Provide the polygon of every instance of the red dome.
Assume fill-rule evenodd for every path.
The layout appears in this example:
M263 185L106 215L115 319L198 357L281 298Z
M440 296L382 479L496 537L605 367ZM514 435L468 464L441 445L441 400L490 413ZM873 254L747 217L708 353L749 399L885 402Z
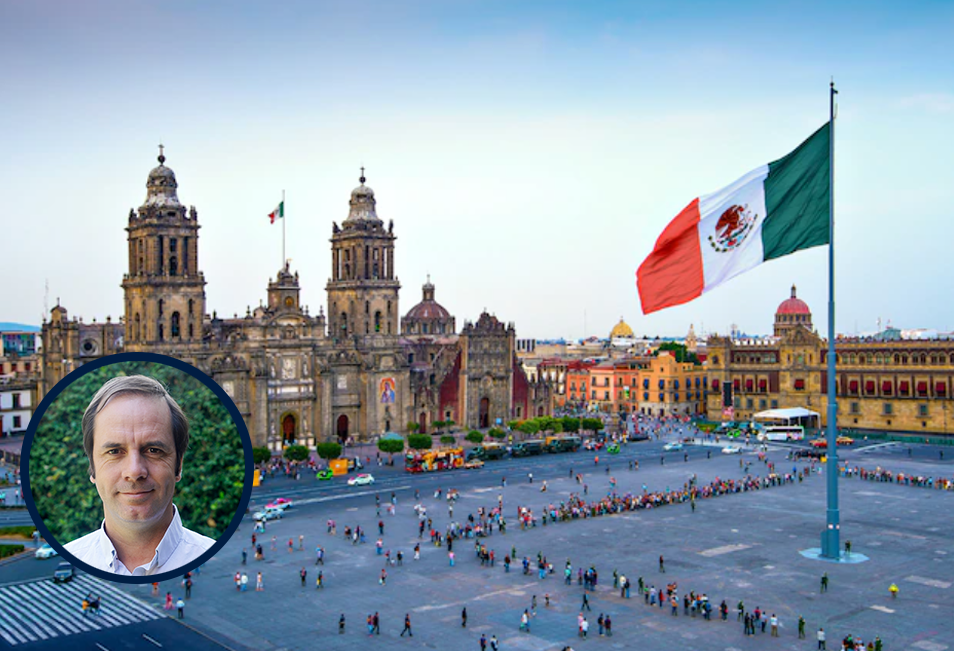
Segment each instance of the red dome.
M423 301L416 305L409 310L405 318L408 319L433 320L445 320L450 318L450 314L443 306L433 301Z
M780 304L776 312L777 315L785 314L796 315L810 315L811 313L809 308L805 302L796 297L796 289L793 285L791 297Z

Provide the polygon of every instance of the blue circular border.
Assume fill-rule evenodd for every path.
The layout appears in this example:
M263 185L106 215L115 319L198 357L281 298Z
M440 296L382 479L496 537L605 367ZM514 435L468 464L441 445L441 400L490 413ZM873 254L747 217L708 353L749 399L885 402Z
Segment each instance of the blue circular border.
M210 377L198 369L183 361L161 354L141 352L113 354L87 363L70 373L54 386L38 405L31 418L24 439L21 454L21 467L22 497L35 525L47 542L64 558L89 574L111 582L140 585L169 580L179 577L208 561L227 544L240 525L251 498L254 467L252 445L248 429L237 407L225 391ZM62 391L82 376L96 369L113 364L130 361L151 362L175 368L192 376L212 391L227 409L235 424L242 440L245 465L244 487L238 508L229 526L212 547L196 559L171 571L160 574L141 576L121 576L96 568L76 559L55 539L41 518L32 497L29 470L29 454L37 428L46 410L56 399Z

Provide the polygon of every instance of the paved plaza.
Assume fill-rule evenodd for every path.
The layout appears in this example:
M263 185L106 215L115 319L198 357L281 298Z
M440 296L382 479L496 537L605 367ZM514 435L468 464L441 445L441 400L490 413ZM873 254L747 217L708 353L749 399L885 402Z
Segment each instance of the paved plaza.
M697 501L695 513L688 503L520 529L515 516L518 505L531 506L538 517L545 503L557 503L583 488L568 473L583 472L591 502L606 494L613 476L619 493L680 489L693 473L699 483L743 477L739 456L719 454L719 447L690 446L688 463L681 452L667 454L662 466L659 442L629 444L618 457L601 456L597 467L590 452L499 462L479 470L410 477L397 468L369 468L379 478L374 487L347 487L341 482L271 480L252 494L256 504L285 494L300 502L257 539L264 544L265 561L254 561L249 521L196 578L186 617L190 625L248 648L274 649L408 647L478 649L481 634L498 636L502 649L554 649L588 647L662 649L755 648L816 649L816 629L823 626L833 649L847 633L868 641L879 635L887 648L941 651L954 645L954 567L949 532L952 492L850 478L841 481L843 535L868 562L844 564L808 560L798 552L818 545L825 509L825 475L815 473L804 481ZM472 539L454 541L455 565L450 567L447 550L418 537L414 490L439 531L450 521L446 499L433 497L436 488L460 490L453 519L462 522L479 507L492 508L502 496L508 531L480 539L496 556L495 567L480 566ZM680 598L689 591L706 594L715 608L712 622L644 604L634 588L628 600L612 588L614 569L635 583L639 577L658 588L677 581ZM895 444L845 452L849 464L933 476L951 476L949 462L903 454ZM758 607L781 620L778 639L767 633L745 637L735 612L740 599L750 611ZM593 566L600 573L596 590L589 593L589 639L579 640L576 626L584 590L575 580L576 568ZM543 579L523 573L518 562L506 574L502 560L515 546L518 558L545 555L557 572ZM388 566L386 586L378 583L385 556L375 553L379 519L384 521L383 549L404 554L403 566ZM780 474L793 472L785 448L773 448L768 456ZM753 475L766 476L767 468L752 450L741 456ZM355 546L343 538L345 525L365 529L368 542ZM614 636L599 638L596 621L600 612L612 616ZM520 616L536 595L537 605L528 633L519 631ZM364 618L378 611L381 633L369 638ZM234 589L234 572L247 571L250 581L247 593ZM146 586L127 588L148 603L159 604ZM573 565L574 585L565 586L561 573L568 558ZM406 612L412 618L413 641L400 637ZM798 616L806 618L807 640L797 639ZM729 607L728 622L719 621L718 606L724 598ZM384 510L393 490L397 498L396 516ZM325 565L315 567L315 546L325 549ZM829 592L820 594L820 576L828 572ZM183 588L169 583L159 588L179 596ZM256 572L263 572L264 591L255 591ZM895 581L901 596L892 600L887 589ZM336 519L337 535L326 533L328 519ZM338 618L346 614L346 633L338 634ZM315 589L317 571L323 571L324 588ZM421 542L421 560L411 560L417 542ZM627 469L632 458L641 460L638 472ZM461 609L467 607L468 627L461 627ZM375 494L381 495L381 517L376 516ZM243 547L250 553L246 567L240 565ZM302 566L308 571L304 588L298 575ZM665 574L657 567L660 554L665 556ZM298 535L304 535L304 551L298 551Z

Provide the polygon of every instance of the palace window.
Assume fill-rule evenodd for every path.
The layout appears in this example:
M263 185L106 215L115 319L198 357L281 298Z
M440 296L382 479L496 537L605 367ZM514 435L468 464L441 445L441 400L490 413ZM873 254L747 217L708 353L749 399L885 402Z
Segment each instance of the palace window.
M892 403L886 402L887 403L883 403L883 414L886 415L892 415L893 413L893 407Z
M770 408L773 409L777 409L778 407L778 401L777 399L773 399L772 401L771 399Z
M928 410L928 405L926 404L919 404L918 407L918 413L919 417L926 417L929 415Z
M859 414L860 412L860 406L858 402L851 402L850 405L850 413L853 414Z

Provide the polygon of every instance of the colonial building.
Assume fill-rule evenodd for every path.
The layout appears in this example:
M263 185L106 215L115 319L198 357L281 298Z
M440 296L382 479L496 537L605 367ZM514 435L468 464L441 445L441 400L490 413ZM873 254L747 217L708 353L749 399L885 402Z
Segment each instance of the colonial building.
M954 386L954 339L913 339L876 336L872 337L836 339L836 393L838 400L837 426L847 428L917 432L951 432L954 424L949 414ZM773 336L749 339L713 336L707 341L709 378L708 417L717 420L724 418L726 406L732 408L731 416L737 420L749 419L758 411L775 408L805 407L820 413L822 425L827 420L827 342L814 331L809 307L797 297L793 286L790 295L776 310Z
M148 174L146 202L128 214L128 272L123 279L125 316L118 322L83 324L58 304L42 327L43 351L39 389L40 397L68 373L88 361L116 352L145 351L165 354L190 363L211 376L232 397L247 424L254 444L278 450L292 442L312 446L323 440L367 439L388 431L405 431L412 421L426 431L433 420L453 420L467 427L485 426L499 418L520 418L531 412L550 413L550 391L545 382L529 383L516 361L513 326L504 327L487 313L457 336L454 317L434 302L434 286L424 285L424 300L404 317L399 333L399 282L395 273L395 235L392 221L385 226L376 211L376 199L362 171L359 185L351 194L347 219L332 225L332 270L326 289L329 312L312 315L301 303L299 277L286 265L267 283L266 300L243 316L223 319L206 313L205 278L200 267L198 210L179 203L176 178L160 151L159 165Z

